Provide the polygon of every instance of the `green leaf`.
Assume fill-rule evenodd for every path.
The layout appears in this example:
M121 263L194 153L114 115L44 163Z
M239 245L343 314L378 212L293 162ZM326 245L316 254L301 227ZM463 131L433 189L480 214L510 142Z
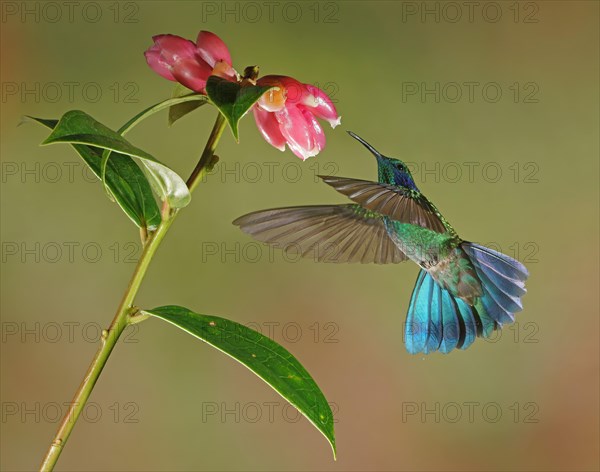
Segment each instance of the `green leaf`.
M240 120L250 109L262 95L273 87L269 86L260 86L244 85L226 80L216 76L210 76L206 85L206 89L208 96L226 119L236 140L238 140L238 124Z
M178 83L173 90L172 94L172 98L191 97L191 96L198 97L202 97L204 100L187 101L174 105L169 108L168 121L169 126L173 125L179 119L207 103L208 103L208 98L204 95L199 95L192 92L189 89Z
M160 211L153 196L149 183L143 173L133 159L126 155L119 154L118 159L111 160L106 169L105 183L114 199L127 215L138 227L153 230L161 223ZM98 178L101 178L102 149L82 144L72 144L73 147ZM52 120L29 117L51 129L56 127L58 120Z
M155 192L173 208L180 208L185 206L189 203L191 196L185 182L173 171L156 159L150 154L136 147L123 138L121 134L112 130L82 111L73 110L64 114L50 135L42 144L49 144L61 142L85 144L115 152L133 157L140 162Z
M194 93L193 93L179 97L167 99L144 110L136 115L121 127L118 131L119 134L124 135L143 120L152 115L166 108L169 108L181 104L191 102L198 102L201 104L208 103L208 99L205 95Z
M208 99L205 95L195 94L196 93L165 100L147 108L133 117L116 132L122 136L129 132L134 127L142 121L152 115L168 107L190 104L196 104L195 107L208 103ZM105 150L102 156L101 171L101 177L104 183L104 173L108 162L112 154L111 150ZM110 197L110 191L105 184L105 188Z
M328 440L336 457L333 415L326 398L305 368L284 348L269 338L241 324L223 318L195 313L186 308L178 306L165 306L143 311L143 313L160 318L178 327L218 349L244 365L262 379L286 400L300 411Z

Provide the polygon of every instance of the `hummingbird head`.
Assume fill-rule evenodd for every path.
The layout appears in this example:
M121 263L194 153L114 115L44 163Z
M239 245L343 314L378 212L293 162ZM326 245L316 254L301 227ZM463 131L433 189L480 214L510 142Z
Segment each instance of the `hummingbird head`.
M363 139L349 130L348 134L360 142L376 157L378 165L378 179L380 183L384 183L406 187L414 190L418 190L415 184L409 169L402 160L387 157L378 152L375 148Z

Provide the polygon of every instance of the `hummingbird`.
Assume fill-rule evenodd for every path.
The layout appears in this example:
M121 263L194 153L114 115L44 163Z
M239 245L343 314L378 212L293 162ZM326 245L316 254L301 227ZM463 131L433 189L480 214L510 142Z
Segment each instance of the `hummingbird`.
M324 182L354 202L346 204L301 206L271 209L253 212L236 219L233 223L258 240L291 253L313 258L319 262L396 264L410 259L421 267L410 300L404 328L404 340L407 351L412 354L435 352L448 353L455 349L466 349L479 337L488 338L504 324L514 322L514 314L522 310L521 297L526 293L525 284L528 274L526 267L518 261L497 251L462 239L430 200L420 192L406 164L400 160L384 156L358 135L349 131L350 136L357 140L375 156L378 168L378 182L333 176L319 176Z

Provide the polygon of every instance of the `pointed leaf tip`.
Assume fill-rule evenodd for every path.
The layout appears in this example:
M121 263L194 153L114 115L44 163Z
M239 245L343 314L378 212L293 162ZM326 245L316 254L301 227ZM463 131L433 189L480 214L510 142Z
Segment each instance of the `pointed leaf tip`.
M172 208L180 208L186 206L191 201L191 196L183 179L176 173L145 151L133 145L118 132L112 130L81 110L71 110L63 115L51 133L42 144L50 144L62 142L73 144L81 144L103 149L123 155L130 156L139 161L153 188L163 201L167 201Z
M118 154L107 166L105 172L105 184L113 198L129 218L140 228L155 229L161 222L160 211L153 196L149 183L142 171L132 158L126 155ZM102 149L88 145L71 143L72 146L97 177L101 179L102 171L101 167L102 159ZM45 119L27 116L25 121L30 120L40 123L50 129L54 129L60 120Z
M219 317L199 314L181 306L164 306L144 311L143 313L162 319L176 326L228 355L246 367L263 380L286 400L295 407L323 434L330 444L335 460L336 454L333 413L325 397L306 369L284 348L266 336L245 326L230 320Z

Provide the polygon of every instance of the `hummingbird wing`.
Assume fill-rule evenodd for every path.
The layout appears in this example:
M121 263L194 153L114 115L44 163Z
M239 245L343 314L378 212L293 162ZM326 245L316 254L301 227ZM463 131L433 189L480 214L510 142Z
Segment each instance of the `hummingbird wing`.
M405 187L374 182L343 177L325 176L319 176L323 181L364 208L388 217L399 222L412 224L427 228L439 233L445 233L450 230L442 221L438 211L428 199L419 192Z
M324 205L289 207L265 210L249 213L232 222L258 240L283 250L288 253L314 258L315 261L337 263L354 262L383 264L404 262L407 257L388 236L383 216L367 210L356 204L344 204L340 205Z

